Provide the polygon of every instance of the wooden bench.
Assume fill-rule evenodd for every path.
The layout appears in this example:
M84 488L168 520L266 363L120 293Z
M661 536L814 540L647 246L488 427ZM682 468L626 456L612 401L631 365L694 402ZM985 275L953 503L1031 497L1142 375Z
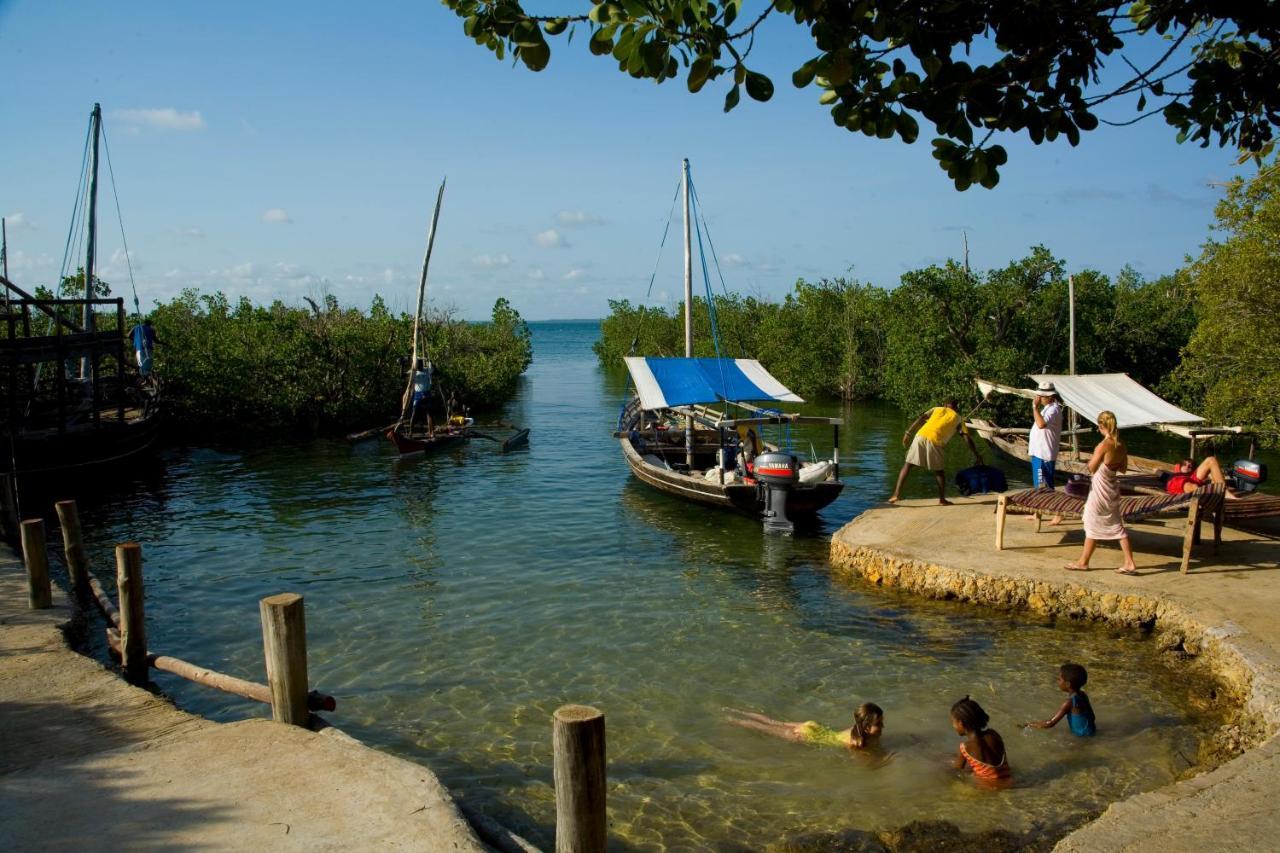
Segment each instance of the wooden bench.
M1191 493L1179 495L1145 495L1123 496L1120 501L1121 516L1125 522L1138 521L1152 516L1187 513L1181 562L1181 573L1188 573L1192 545L1200 541L1200 524L1207 516L1212 518L1214 529L1214 554L1218 551L1223 523L1225 488L1210 484ZM1085 499L1069 495L1062 491L1043 488L999 496L996 517L996 550L1002 550L1006 518L1009 508L1029 509L1036 516L1036 532L1040 531L1041 515L1046 514L1075 518L1082 518Z

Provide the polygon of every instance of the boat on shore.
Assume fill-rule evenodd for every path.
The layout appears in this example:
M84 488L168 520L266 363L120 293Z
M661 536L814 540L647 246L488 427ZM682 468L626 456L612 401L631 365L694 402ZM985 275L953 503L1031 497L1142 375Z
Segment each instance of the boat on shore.
M768 532L790 533L836 499L844 488L839 476L839 418L814 417L756 405L762 402L803 402L753 358L693 357L692 323L691 186L688 160L683 160L681 177L684 201L685 354L683 358L629 357L625 359L636 393L623 407L614 433L628 467L638 479L659 491L707 506L736 511L760 519ZM821 424L833 427L833 454L830 460L802 461L786 441L795 425ZM780 441L765 441L762 437L766 428L773 428L783 436ZM707 282L708 309L714 312L714 302Z
M161 382L151 371L148 351L146 376L125 367L134 361L125 340L128 319L122 298L100 298L96 295L97 195L102 118L100 104L93 105L74 219L84 216L84 293L82 298L43 298L10 280L6 262L0 270L5 302L0 309L5 334L0 343L0 385L4 390L2 421L3 452L0 456L0 524L8 537L16 536L23 493L29 489L73 491L89 483L91 477L108 475L117 467L135 462L150 452L158 442L163 412Z

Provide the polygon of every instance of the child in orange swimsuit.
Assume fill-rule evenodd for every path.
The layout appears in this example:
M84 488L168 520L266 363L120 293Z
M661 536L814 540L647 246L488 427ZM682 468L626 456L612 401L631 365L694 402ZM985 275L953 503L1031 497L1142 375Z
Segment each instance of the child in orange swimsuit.
M951 707L951 721L956 732L967 739L960 744L954 766L958 769L970 768L978 782L992 786L1004 785L1012 778L1002 737L996 732L988 727L989 717L979 704L966 696Z

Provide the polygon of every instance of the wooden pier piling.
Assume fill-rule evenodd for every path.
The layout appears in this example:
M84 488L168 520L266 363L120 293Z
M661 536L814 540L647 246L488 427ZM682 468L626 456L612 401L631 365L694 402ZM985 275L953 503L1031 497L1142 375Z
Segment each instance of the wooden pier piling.
M556 822L555 853L604 853L606 847L605 718L602 712L590 706L567 705L555 710L553 717L554 776L556 803Z
M267 675L272 697L273 720L306 728L309 723L307 658L304 601L302 596L294 593L283 593L260 599L260 610Z
M147 683L149 670L145 625L141 546L136 542L118 544L115 549L117 568L117 592L119 601L122 668L126 678L131 684L140 685Z
M83 539L76 502L72 500L57 501L55 507L62 533L64 548L64 553L73 593L78 597L86 597L89 593L89 562Z
M30 609L49 609L52 605L52 593L49 572L45 527L43 519L28 519L21 522L21 540L28 584L29 604Z

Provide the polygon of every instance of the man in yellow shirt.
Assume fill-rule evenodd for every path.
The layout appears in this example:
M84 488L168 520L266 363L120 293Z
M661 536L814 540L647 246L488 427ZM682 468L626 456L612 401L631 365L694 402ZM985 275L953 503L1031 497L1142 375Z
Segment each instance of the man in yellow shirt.
M911 468L916 467L932 471L936 478L940 505L948 505L952 503L945 498L945 466L943 449L956 433L960 432L977 460L981 463L981 457L957 409L957 401L949 397L942 406L933 408L922 414L912 423L903 436L903 447L909 447L905 462L900 471L894 491L888 502L898 503L900 492Z

